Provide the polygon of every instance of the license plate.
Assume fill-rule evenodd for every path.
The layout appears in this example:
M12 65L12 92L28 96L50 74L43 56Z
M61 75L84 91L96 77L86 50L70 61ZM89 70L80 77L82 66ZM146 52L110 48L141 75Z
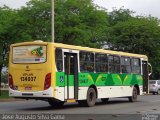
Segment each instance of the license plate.
M25 87L25 90L32 90L32 87Z
M22 76L24 77L20 77L21 81L36 81L36 77L34 76L24 76L26 77Z

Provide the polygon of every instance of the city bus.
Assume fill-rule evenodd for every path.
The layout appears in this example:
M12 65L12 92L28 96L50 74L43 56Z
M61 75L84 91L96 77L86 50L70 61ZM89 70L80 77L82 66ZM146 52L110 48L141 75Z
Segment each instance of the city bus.
M127 98L129 101L133 102L137 101L137 96L140 95L146 94L149 92L148 87L150 66L148 63L148 57L145 55L135 54L124 52L107 50L84 47L57 43L38 41L31 42L25 42L13 44L10 46L9 69L9 96L16 98L42 100L46 101L52 106L62 106L66 102L78 102L82 106L88 106L90 107L95 105L97 99L101 99L102 103L107 103L110 98L121 97Z

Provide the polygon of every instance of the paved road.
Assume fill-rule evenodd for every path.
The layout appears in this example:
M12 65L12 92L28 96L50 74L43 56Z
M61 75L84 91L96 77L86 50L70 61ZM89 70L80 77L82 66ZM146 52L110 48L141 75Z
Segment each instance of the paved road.
M69 104L65 104L64 107L60 108L54 108L50 107L48 103L43 101L36 101L32 100L26 101L20 101L4 102L0 102L0 113L22 113L26 114L33 113L39 114L40 113L47 114L45 113L60 114L71 114L69 115L78 114L86 114L78 117L90 117L90 120L95 120L91 118L93 117L94 118L98 116L97 114L100 114L100 117L97 118L107 119L106 118L110 119L111 118L117 120L118 118L122 118L122 119L126 118L126 120L129 116L129 118L134 120L137 117L142 118L142 114L143 115L147 113L152 114L160 114L160 95L146 95L144 96L140 96L138 97L138 101L134 103L129 102L127 98L118 98L110 99L108 103L109 104L104 104L99 100L97 101L96 106L92 107L81 107L76 103ZM78 120L76 115L76 120ZM66 116L69 117L71 116ZM160 115L159 118L160 120Z

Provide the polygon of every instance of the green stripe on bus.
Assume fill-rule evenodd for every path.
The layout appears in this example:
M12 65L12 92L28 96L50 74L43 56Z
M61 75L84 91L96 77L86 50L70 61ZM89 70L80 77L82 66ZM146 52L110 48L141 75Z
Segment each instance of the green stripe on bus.
M95 73L79 73L78 76L78 85L81 86L89 86L93 84L97 86L127 86L134 85L136 84L141 85L143 84L143 80L142 75L136 74L111 74ZM64 72L57 72L56 75L56 85L59 86L63 87L68 85L69 84L69 86L74 86L74 75L68 75L68 78L67 75L66 76ZM67 85L67 83L67 79L69 79L69 81Z

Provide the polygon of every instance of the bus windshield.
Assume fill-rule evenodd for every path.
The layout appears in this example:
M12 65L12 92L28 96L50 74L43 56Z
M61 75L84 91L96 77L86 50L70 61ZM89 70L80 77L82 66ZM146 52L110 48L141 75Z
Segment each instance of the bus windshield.
M13 47L13 55L12 59L13 63L42 63L46 62L46 48L48 48L44 45L28 45L26 46L19 46Z

